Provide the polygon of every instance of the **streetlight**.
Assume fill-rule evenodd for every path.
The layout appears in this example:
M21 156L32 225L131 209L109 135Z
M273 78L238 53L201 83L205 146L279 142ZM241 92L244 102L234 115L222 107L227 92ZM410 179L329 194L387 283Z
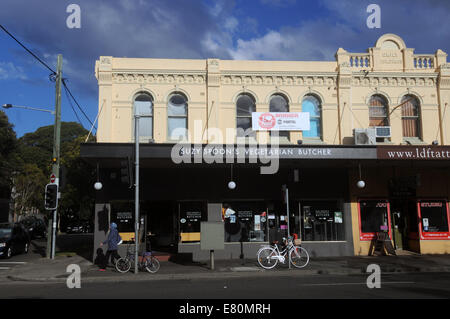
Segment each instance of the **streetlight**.
M53 116L55 113L56 112L51 110L45 109L37 108L25 106L22 106L10 104L3 104L2 107L6 109L13 108L21 108L26 109L39 111L51 113Z

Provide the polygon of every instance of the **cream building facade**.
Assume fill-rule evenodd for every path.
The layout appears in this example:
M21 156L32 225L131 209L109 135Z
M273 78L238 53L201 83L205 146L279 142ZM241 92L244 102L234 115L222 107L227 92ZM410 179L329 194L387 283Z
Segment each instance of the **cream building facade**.
M450 66L447 62L447 54L439 49L433 54L415 54L413 49L407 47L401 38L393 34L386 34L378 39L375 45L365 53L350 53L341 48L336 52L336 61L324 62L286 61L245 61L210 59L203 60L118 58L103 56L96 62L95 71L99 84L99 117L98 142L133 142L133 102L138 93L147 92L154 100L154 142L159 143L173 142L168 135L168 116L167 107L171 94L179 92L186 96L188 107L188 129L194 127L194 121L201 121L202 126L219 128L226 137L226 128L236 128L236 101L240 94L245 93L254 97L257 112L269 111L270 98L275 94L282 94L288 102L290 112L302 112L302 102L305 96L314 95L321 101L321 135L319 140L303 138L302 132L290 132L290 142L296 145L298 140L308 143L322 143L334 145L354 143L353 129L369 127L369 103L372 95L380 95L386 99L391 129L391 143L398 145L406 143L402 129L402 107L397 107L407 95L415 96L420 104L418 139L409 142L430 144L436 140L442 145L446 145L450 139L450 113L447 109L450 98ZM267 132L259 132L256 139L261 143L268 143ZM208 142L207 135L194 139L194 132L190 132L193 143ZM226 143L235 143L236 139L232 138Z
M192 253L195 259L204 259L209 255L200 249L200 221L223 221L225 229L225 249L217 256L225 258L238 258L243 253L253 257L261 242L269 242L281 233L296 234L313 256L350 255L366 255L371 253L371 245L379 232L387 232L395 248L422 253L450 253L449 207L450 191L450 67L446 53L439 49L430 54L417 54L396 34L384 34L364 53L353 53L339 47L333 61L245 61L213 59L144 59L101 56L94 66L99 88L97 143L82 145L82 157L99 168L105 189L98 193L96 212L96 241L103 239L102 213L119 223L123 237L135 233L121 218L133 210L132 182L128 188L118 181L126 158L132 163L134 143L134 113L141 115L139 132L142 152L142 214L145 218L145 229L159 234L158 247L172 247L172 253ZM185 143L199 145L276 144L288 155L281 158L279 172L273 175L260 175L258 165L198 164L177 166L171 158L171 148L180 140L170 134L177 128L187 129ZM248 131L243 135L235 129L251 127L252 112L308 112L311 130L280 133L278 138L268 131ZM358 134L374 127L381 129L380 134L360 142ZM280 198L282 185L289 189L289 199L287 203ZM229 190L226 185L233 177L237 183L237 190ZM236 213L238 223L224 214L229 208ZM358 187L356 181L365 181L365 187ZM217 128L224 139L217 139Z

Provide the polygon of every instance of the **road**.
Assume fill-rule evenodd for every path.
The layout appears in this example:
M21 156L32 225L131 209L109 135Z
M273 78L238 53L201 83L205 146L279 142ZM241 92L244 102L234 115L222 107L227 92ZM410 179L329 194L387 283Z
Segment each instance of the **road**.
M381 288L369 289L366 284L367 276L359 275L354 276L340 275L336 276L322 275L299 277L279 277L271 276L263 279L259 278L243 278L184 280L171 280L144 282L98 283L81 283L81 289L70 289L63 283L25 283L17 282L1 283L0 286L8 289L0 289L0 299L6 298L104 298L137 299L141 298L162 299L242 299L265 299L346 298L406 298L411 299L442 298L450 298L450 273L403 273L382 275Z

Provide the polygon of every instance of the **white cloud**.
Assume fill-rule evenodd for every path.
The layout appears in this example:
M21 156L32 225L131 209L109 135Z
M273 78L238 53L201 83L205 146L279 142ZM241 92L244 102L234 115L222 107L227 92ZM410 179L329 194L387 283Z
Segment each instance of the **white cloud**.
M224 26L226 30L232 33L234 33L236 30L239 24L239 21L234 17L228 17L225 21Z
M13 79L27 80L27 77L22 67L18 66L16 66L11 62L0 62L0 80L15 80Z

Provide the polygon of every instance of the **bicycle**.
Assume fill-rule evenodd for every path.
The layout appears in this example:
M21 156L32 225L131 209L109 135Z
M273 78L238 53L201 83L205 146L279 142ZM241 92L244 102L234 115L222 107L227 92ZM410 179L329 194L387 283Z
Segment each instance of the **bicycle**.
M290 235L286 245L281 252L278 247L277 242L272 246L264 246L258 250L257 255L258 262L260 266L266 269L272 269L280 262L284 264L286 260L286 255L288 255L289 261L294 267L298 268L302 268L306 266L309 262L309 255L307 251L302 247L294 245ZM286 243L286 237L282 239Z
M156 273L160 267L160 263L158 259L149 252L145 251L140 255L138 257L138 268L141 270L146 270L151 273ZM134 263L135 259L135 251L130 248L135 245L130 243L127 247L127 251L126 256L121 258L116 261L115 267L118 272L123 273L128 272L131 268L132 263Z

